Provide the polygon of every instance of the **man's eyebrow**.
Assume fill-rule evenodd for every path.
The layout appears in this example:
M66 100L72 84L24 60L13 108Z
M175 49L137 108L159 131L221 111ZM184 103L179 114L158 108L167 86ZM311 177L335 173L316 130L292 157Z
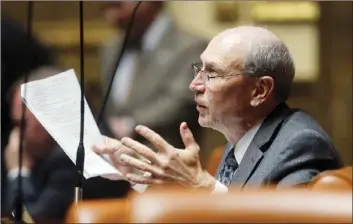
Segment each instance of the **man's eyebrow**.
M205 68L208 69L213 69L217 71L218 72L222 72L225 70L221 68L217 63L210 61L206 61L204 64Z
M224 72L224 69L222 68L216 63L212 61L205 59L205 55L203 54L201 54L200 57L201 62L203 66L207 69L210 69L211 68L217 71L218 72Z

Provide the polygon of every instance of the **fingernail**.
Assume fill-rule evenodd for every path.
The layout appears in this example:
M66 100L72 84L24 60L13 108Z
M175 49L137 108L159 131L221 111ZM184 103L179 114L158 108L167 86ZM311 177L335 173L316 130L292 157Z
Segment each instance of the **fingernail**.
M135 130L137 131L141 131L142 130L142 126L141 125L137 125L139 126L136 126Z
M183 129L188 129L187 123L185 122L183 122Z

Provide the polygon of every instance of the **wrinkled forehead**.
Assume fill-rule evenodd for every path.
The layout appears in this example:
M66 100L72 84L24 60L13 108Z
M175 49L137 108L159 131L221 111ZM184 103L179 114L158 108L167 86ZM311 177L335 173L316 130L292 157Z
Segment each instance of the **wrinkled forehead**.
M242 62L248 52L249 46L242 36L238 35L218 35L210 41L207 47L201 55L200 57L201 61L205 64L213 64L215 63L224 66L229 66L237 62Z

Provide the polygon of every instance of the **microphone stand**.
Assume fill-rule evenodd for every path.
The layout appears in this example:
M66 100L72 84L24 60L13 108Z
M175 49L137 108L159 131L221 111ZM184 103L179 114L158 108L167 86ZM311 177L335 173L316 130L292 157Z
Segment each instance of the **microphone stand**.
M24 150L23 147L23 141L25 133L26 127L26 121L25 117L26 107L24 103L22 101L22 108L20 125L19 150L19 167L18 176L17 181L18 179L17 194L15 200L15 207L14 214L15 222L18 223L22 223L23 221L23 202L22 181L22 175L23 155ZM28 4L27 21L27 44L29 44L32 34L32 30L33 8L33 2L29 0ZM24 74L24 95L26 95L26 84L28 81L28 74Z
M78 202L82 201L83 182L84 176L83 174L84 170L85 149L84 146L84 46L83 31L84 33L83 24L83 1L80 1L79 4L80 27L80 73L81 71L80 78L81 95L80 110L80 136L78 148L76 156L76 160L77 176L75 190L75 204L78 204Z
M83 140L84 140L84 44L83 35L84 31L83 26L83 2L81 1L79 2L80 6L80 55L81 61L80 65L81 69L81 80L80 84L81 88L81 103L80 112L81 116L80 125L80 139L76 156L77 180L75 188L75 196L74 200L76 205L82 200L83 182L84 176L83 177L84 164L85 152ZM120 52L117 60L116 67L117 67L122 57L124 51L126 47L129 34L131 31L133 24L136 12L138 8L142 1L139 1L136 5L133 12L132 17L130 20L124 40L123 46ZM112 77L106 94L104 100L102 108L98 116L97 123L99 124L103 117L105 107L112 85L114 78L115 72Z
M132 29L134 22L136 13L142 1L138 1L133 10L132 15L129 21L129 22L124 39L121 49L119 53L115 64L114 65L114 66L111 78L106 92L101 109L96 119L97 124L100 125L100 124L103 119L104 114L106 106L109 96L118 66L119 66L120 62L122 59L123 55L128 43L128 38Z

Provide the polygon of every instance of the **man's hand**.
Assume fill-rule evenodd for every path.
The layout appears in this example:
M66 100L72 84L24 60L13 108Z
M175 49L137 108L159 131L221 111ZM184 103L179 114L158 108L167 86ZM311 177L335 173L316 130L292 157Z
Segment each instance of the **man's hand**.
M132 168L123 163L120 158L121 155L124 154L132 156L136 156L136 153L132 150L128 148L121 144L118 140L103 136L105 140L105 144L101 146L95 146L93 147L93 151L100 155L108 155L110 159L114 165L122 174L125 177L127 174L132 172ZM108 176L105 177L109 179L115 178Z
M8 144L5 149L5 164L8 171L18 168L19 168L19 155L20 147L19 143L20 135L19 130L20 129L17 128L13 129L10 135ZM32 168L33 162L26 152L24 147L22 162L22 167L24 167L30 169ZM24 144L25 147L25 141L23 144Z
M199 155L200 147L195 141L193 135L185 122L183 122L180 127L180 133L186 149L179 149L175 148L164 140L161 136L144 126L137 126L136 129L137 133L146 138L159 151L158 154L146 146L136 141L126 137L121 140L121 143L143 157L151 162L142 161L124 153L121 154L120 158L122 162L141 171L147 172L151 174L150 176L133 174L129 173L127 177L128 180L135 183L154 185L160 185L168 183L177 183L183 186L195 188L205 188L212 191L214 189L216 182L215 178L202 168Z

